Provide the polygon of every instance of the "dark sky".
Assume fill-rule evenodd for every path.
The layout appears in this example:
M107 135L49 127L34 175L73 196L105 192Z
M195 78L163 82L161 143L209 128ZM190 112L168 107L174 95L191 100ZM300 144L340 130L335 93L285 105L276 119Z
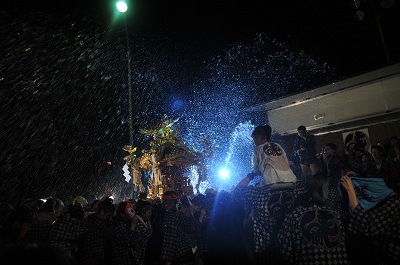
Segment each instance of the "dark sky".
M268 37L287 43L295 49L301 50L335 67L344 75L352 75L383 66L400 60L400 6L398 2L389 8L381 8L381 1L375 0L362 1L358 9L366 15L361 22L354 19L355 10L350 6L351 0L331 1L305 0L295 1L291 0L273 1L264 0L246 1L179 1L175 0L165 1L154 0L150 1L141 0L137 8L143 7L144 13L139 10L134 10L132 16L138 16L138 24L144 28L148 25L165 27L165 34L176 34L176 40L186 41L193 39L200 39L205 50L209 49L225 47L230 44L238 42L248 42L258 33L265 33ZM382 33L380 34L375 14L377 16ZM386 55L383 45L384 41L387 51Z
M346 76L360 73L400 61L400 4L394 0L369 0L361 1L359 8L365 15L363 21L356 21L354 17L355 11L351 6L351 0L329 1L307 0L284 0L276 1L262 0L245 1L211 0L199 1L167 0L129 0L130 7L128 11L128 23L129 30L145 34L157 34L166 36L186 45L191 52L200 54L216 50L227 49L230 45L240 42L250 42L256 34L261 33L280 42L287 42L293 48L304 51L312 56L321 60L338 69L338 72ZM109 0L82 0L60 1L38 0L18 0L14 1L6 1L6 6L27 10L46 10L62 15L75 9L87 15L92 15L110 22L115 11L115 1ZM381 7L385 4L395 3L388 8Z
M147 29L147 26L164 27L165 34L176 35L177 40L186 41L193 39L201 39L205 49L221 48L233 43L250 41L258 33L265 33L268 37L289 43L293 47L306 52L338 68L339 72L348 75L355 74L386 65L386 64L400 61L400 6L398 2L389 8L382 8L381 4L389 1L370 0L361 2L359 10L364 12L365 16L361 22L354 19L355 10L350 6L351 0L332 1L304 0L295 1L291 0L271 1L267 0L237 1L219 0L215 1L147 0L133 2L137 7L130 16L137 16L138 28ZM382 33L380 34L375 14L377 16ZM383 46L384 41L387 51L386 55Z

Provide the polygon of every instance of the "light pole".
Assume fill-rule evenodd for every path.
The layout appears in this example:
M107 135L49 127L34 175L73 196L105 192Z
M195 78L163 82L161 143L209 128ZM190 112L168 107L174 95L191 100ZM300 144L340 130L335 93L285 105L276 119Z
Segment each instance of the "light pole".
M132 95L131 74L131 60L130 51L129 38L127 25L126 18L125 14L123 14L124 26L126 36L127 52L128 72L127 71L128 77L128 85L129 107L129 121L130 147L133 148L133 124ZM125 1L119 1L115 4L119 12L124 13L127 11L128 7Z
M131 59L130 52L129 37L127 23L125 14L123 14L124 26L125 33L126 35L127 57L128 69L127 73L128 77L128 85L129 107L129 147L124 147L123 149L129 152L129 156L124 158L129 166L131 170L130 174L124 171L124 175L128 181L132 180L132 184L135 186L138 181L133 178L133 174L134 170L133 165L136 158L135 152L137 147L134 147L133 138L133 115L132 96L131 73ZM128 7L125 1L119 1L115 4L117 8L120 13L124 13L127 11ZM128 179L127 173L130 175ZM132 194L131 193L130 198Z

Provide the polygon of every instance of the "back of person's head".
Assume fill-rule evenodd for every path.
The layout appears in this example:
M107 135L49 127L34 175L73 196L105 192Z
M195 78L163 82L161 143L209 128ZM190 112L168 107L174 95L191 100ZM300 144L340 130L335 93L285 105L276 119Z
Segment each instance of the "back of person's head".
M37 199L37 201L36 199L32 205L32 210L36 213L45 202L45 201L41 199Z
M85 213L85 211L82 205L78 203L77 204L71 205L69 208L69 214L70 218L78 219L79 220L84 219Z
M191 207L193 204L192 200L189 196L185 196L180 199L181 204L185 207Z
M139 195L139 199L141 199L146 200L148 196L148 194L144 192L141 192Z
M324 145L327 147L328 147L336 152L337 150L337 145L333 143L328 143Z
M197 194L192 200L193 204L196 205L200 206L204 203L205 197L205 195L201 194Z
M307 132L306 127L304 125L300 125L297 129L297 131L302 131Z
M304 182L306 190L306 194L307 193L312 197L313 192L317 189L321 188L323 185L323 184L327 182L327 175L320 171L311 176L313 177L309 179Z
M125 209L127 205L127 201L123 201L119 203L118 204L116 211L117 215L121 214L125 214Z
M140 215L138 216L143 216L146 212L147 211L153 207L152 203L146 200L140 199L136 202L136 208L135 206L136 214Z
M162 194L162 199L165 200L176 200L180 199L180 197L176 191L167 191Z
M182 205L179 202L180 197L177 192L173 191L167 191L162 194L162 205L164 209L168 211L173 210L175 209L180 210Z
M57 200L53 198L49 198L42 204L38 211L38 213L44 213L42 212L50 213L55 212L57 207Z
M106 213L113 213L115 209L115 208L113 204L113 200L109 198L105 198L107 199L102 200L97 203L96 212L100 212L103 211Z
M252 136L260 136L264 137L269 141L271 137L272 129L270 125L264 124L265 125L260 125L255 128L252 133Z
M205 198L213 198L217 195L218 191L212 188L207 188L205 191Z

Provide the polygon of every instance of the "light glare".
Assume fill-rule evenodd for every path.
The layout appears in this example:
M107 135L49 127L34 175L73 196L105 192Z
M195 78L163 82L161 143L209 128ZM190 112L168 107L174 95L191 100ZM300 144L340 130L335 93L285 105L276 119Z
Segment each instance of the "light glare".
M123 1L118 1L116 4L116 6L119 12L123 13L127 11L128 7L126 3Z
M229 174L229 171L228 170L224 168L225 169L221 169L219 173L221 178L225 179L228 178Z

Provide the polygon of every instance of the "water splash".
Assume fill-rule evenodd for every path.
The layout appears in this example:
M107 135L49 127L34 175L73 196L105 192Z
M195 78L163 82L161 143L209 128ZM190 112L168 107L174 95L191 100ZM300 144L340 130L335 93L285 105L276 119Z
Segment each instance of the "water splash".
M17 200L32 197L60 196L66 200L81 195L90 200L103 195L105 186L113 187L115 193L126 193L130 188L124 180L122 169L125 154L121 147L129 143L127 82L126 77L126 45L124 27L116 23L112 27L103 21L74 12L61 16L51 8L46 12L20 12L0 10L0 16L4 23L0 27L0 32L5 38L0 39L2 62L0 66L0 99L0 139L0 171L5 180L0 188L8 192L1 194L3 200ZM145 143L145 138L138 129L148 128L162 120L166 115L182 117L179 124L185 141L196 149L201 150L199 139L209 138L215 156L207 160L206 166L210 182L200 186L205 187L222 185L217 176L218 167L227 163L238 168L238 174L229 185L233 185L249 167L252 143L247 142L251 123L256 125L265 123L264 113L244 113L242 109L294 91L319 83L321 78L332 79L333 69L301 52L291 50L290 45L269 39L263 34L257 35L253 42L248 44L235 44L211 58L205 57L193 63L192 49L182 47L180 42L160 34L155 30L145 35L131 31L132 77L134 92L134 115L135 143ZM143 144L138 150L148 148ZM192 48L197 43L189 43Z
M232 164L231 160L233 155L236 154L239 149L239 148L244 147L251 146L252 140L251 134L254 129L254 125L249 121L246 121L248 122L241 123L237 126L232 134L226 159L225 160L225 166L228 167Z
M251 158L252 158L253 147L251 134L255 126L249 121L246 122L240 123L235 127L232 133L228 136L229 140L226 153L217 154L223 158L221 164L215 164L215 158L207 164L213 164L214 167L208 167L208 174L210 177L205 181L198 183L198 174L194 167L190 171L188 175L194 188L199 184L199 190L202 194L208 188L230 190L251 170L252 166ZM225 179L221 179L218 173L223 168L229 170L229 178ZM221 160L218 157L217 160Z

